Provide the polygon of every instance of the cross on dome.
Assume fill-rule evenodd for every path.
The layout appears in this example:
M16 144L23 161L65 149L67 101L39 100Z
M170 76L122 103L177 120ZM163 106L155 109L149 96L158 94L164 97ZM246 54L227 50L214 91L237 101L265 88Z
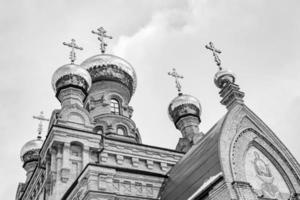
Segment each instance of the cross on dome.
M43 121L48 121L50 120L46 118L45 119L44 114L42 110L38 116L33 116L33 119L35 119L39 120L38 129L38 137L36 138L41 139L41 135L43 127Z
M107 31L102 27L101 27L97 29L97 31L92 30L92 33L97 35L98 37L99 42L100 40L100 47L101 53L105 53L107 44L104 40L105 38L112 39L113 37L106 34Z
M218 55L221 54L221 50L219 50L215 48L213 43L211 42L208 43L210 44L205 46L205 47L213 52L213 54L215 61L216 62L218 67L219 67L219 70L222 70L221 63L221 61Z
M178 79L182 79L185 78L177 73L175 67L174 69L173 67L172 72L168 72L168 75L175 78L175 82L177 90L178 90L178 94L181 94L181 85Z
M71 48L70 56L69 57L71 61L72 65L76 59L75 49L79 50L83 50L83 48L78 46L76 43L75 39L71 39L71 43L62 42L64 43L62 44Z

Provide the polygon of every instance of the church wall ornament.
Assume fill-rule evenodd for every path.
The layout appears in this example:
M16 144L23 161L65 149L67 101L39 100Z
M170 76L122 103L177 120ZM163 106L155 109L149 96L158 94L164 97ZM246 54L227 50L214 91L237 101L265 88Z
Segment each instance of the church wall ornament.
M268 159L274 164L273 160L278 160L278 166L274 165L278 170L283 178L287 177L291 184L290 185L286 179L288 186L292 185L295 189L289 188L291 194L295 192L299 192L300 186L298 173L295 169L293 159L289 159L291 154L286 149L281 147L283 146L278 139L270 129L244 105L237 105L231 108L225 117L225 121L223 122L219 144L220 145L219 154L223 173L227 183L245 182L246 178L244 165L245 161L242 159L249 148L255 144L253 143L259 144L264 147L266 152L273 157L272 159L267 156ZM243 188L238 184L227 184L231 198L238 198L239 192ZM247 191L254 191L255 188L248 187ZM247 127L249 131L246 131ZM265 152L264 155L268 155Z
M231 162L233 177L234 181L245 181L250 183L252 191L259 197L283 199L288 199L290 195L295 193L294 185L299 188L299 184L297 180L297 177L288 163L284 161L283 157L278 150L277 153L266 141L258 132L251 128L243 130L236 138L236 139L232 146Z

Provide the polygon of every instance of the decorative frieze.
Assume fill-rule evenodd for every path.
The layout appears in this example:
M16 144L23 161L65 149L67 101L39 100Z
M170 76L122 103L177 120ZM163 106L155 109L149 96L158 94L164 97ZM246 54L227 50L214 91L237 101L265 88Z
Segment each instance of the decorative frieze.
M146 161L147 165L148 170L149 169L153 169L154 163L152 160L148 160Z
M139 158L133 157L132 159L132 163L133 167L139 167Z
M117 164L122 165L124 161L124 156L120 155L116 155L116 160Z
M167 171L169 169L167 165L167 163L161 162L160 164L161 168L163 171Z

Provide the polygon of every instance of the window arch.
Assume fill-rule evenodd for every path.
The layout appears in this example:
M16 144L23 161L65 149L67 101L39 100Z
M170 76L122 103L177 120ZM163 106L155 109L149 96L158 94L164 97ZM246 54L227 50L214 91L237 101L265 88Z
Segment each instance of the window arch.
M97 126L94 128L94 132L97 134L101 134L100 135L104 133L103 128L103 126Z
M117 134L119 135L123 135L123 136L127 135L126 128L123 126L118 126L117 129Z
M120 114L120 108L119 101L117 99L113 98L114 99L111 99L110 103L110 107L111 113L116 114Z

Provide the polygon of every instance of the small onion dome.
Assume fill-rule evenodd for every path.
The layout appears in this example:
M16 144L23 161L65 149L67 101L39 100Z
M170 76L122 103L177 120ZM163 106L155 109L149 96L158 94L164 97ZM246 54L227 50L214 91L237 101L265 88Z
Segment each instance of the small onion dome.
M230 70L222 69L220 70L215 74L214 81L217 87L222 89L223 88L228 84L231 83L235 83L235 75Z
M180 93L177 97L173 99L169 105L168 110L169 116L172 121L176 124L178 120L182 117L189 115L193 115L197 117L201 122L200 117L202 110L201 105L198 99L190 95Z
M83 68L78 65L74 64L66 64L57 69L54 73L52 77L52 86L56 94L58 94L59 90L67 86L71 85L77 87L78 87L84 90L84 92L88 92L91 86L91 78L89 73Z
M43 140L39 137L37 139L31 140L26 143L25 144L22 148L20 154L21 159L23 162L27 162L33 160L38 160L38 157L39 151L41 148L43 144Z
M136 89L137 84L137 80L136 73L133 67L125 60L117 56L109 54L99 54L101 55L96 55L85 60L81 65L83 68L87 69L90 74L92 78L92 82L95 82L103 80L107 80L116 81L121 83L126 86L129 90L131 95L133 95Z

